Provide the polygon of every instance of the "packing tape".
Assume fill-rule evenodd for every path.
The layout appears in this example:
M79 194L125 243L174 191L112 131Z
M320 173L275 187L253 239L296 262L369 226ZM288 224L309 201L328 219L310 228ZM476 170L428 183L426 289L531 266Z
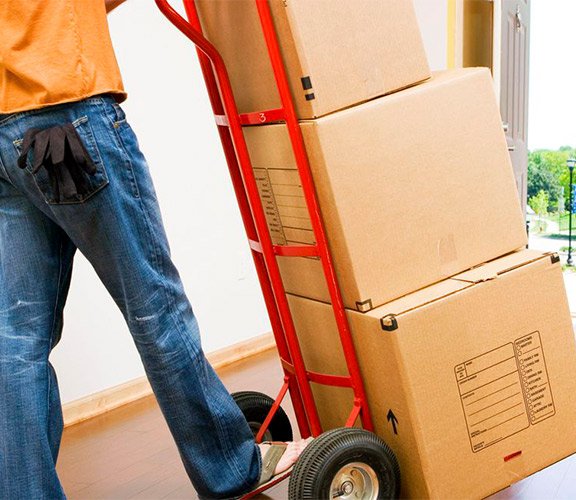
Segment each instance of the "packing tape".
M441 275L448 277L458 273L460 270L458 267L458 259L455 241L452 233L451 233L438 240L437 250L439 261Z

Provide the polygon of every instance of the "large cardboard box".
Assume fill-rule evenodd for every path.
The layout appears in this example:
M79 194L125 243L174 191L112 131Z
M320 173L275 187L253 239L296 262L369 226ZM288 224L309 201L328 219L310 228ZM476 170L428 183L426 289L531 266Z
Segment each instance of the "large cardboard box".
M314 120L302 121L301 125L328 239L346 307L365 311L526 245L526 233L509 155L489 70L474 68L440 72L424 84ZM243 128L275 244L315 243L286 127L277 124ZM327 302L329 298L320 262L313 258L279 258L287 292Z
M482 498L563 458L576 451L576 353L573 330L559 260L556 255L525 250L509 255L363 314L353 311L347 312L377 434L391 446L401 465L402 497L447 499ZM292 295L290 302L308 370L341 375L347 374L330 305ZM313 385L324 430L342 426L352 407L351 389Z
M317 117L408 86L428 78L430 73L417 21L411 0L269 0L298 117L303 118ZM280 108L281 104L259 19L255 0L196 0L200 19L206 36L220 52L226 64L240 112L245 113Z

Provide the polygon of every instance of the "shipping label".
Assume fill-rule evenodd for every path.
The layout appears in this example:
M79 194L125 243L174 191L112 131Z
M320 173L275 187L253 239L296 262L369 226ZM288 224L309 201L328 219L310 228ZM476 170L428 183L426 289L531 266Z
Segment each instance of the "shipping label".
M542 344L539 332L535 332L455 366L455 374L473 453L477 452L555 414L555 409L548 377Z
M294 169L270 169L254 168L255 177L265 213L273 244L280 245L291 245L314 244L315 240L298 172Z
M268 173L268 171L264 169L254 169L254 173L261 200L271 236L272 243L278 245L285 245L286 241L276 201Z

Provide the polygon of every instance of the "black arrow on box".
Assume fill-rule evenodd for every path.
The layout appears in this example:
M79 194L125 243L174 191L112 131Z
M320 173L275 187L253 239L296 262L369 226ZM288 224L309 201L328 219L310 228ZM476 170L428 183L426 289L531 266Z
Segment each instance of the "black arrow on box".
M398 435L397 428L398 420L397 418L391 409L390 409L387 415L387 420L392 423L394 434Z

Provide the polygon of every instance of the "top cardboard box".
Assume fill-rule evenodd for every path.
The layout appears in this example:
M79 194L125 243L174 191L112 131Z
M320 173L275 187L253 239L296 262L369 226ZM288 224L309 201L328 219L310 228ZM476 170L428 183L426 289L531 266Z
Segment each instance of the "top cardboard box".
M303 119L318 117L409 86L424 80L431 76L414 10L412 0L270 0L270 5L298 117ZM197 9L205 35L220 52L226 64L240 113L246 113L278 108L281 104L256 7L255 0L196 0Z

